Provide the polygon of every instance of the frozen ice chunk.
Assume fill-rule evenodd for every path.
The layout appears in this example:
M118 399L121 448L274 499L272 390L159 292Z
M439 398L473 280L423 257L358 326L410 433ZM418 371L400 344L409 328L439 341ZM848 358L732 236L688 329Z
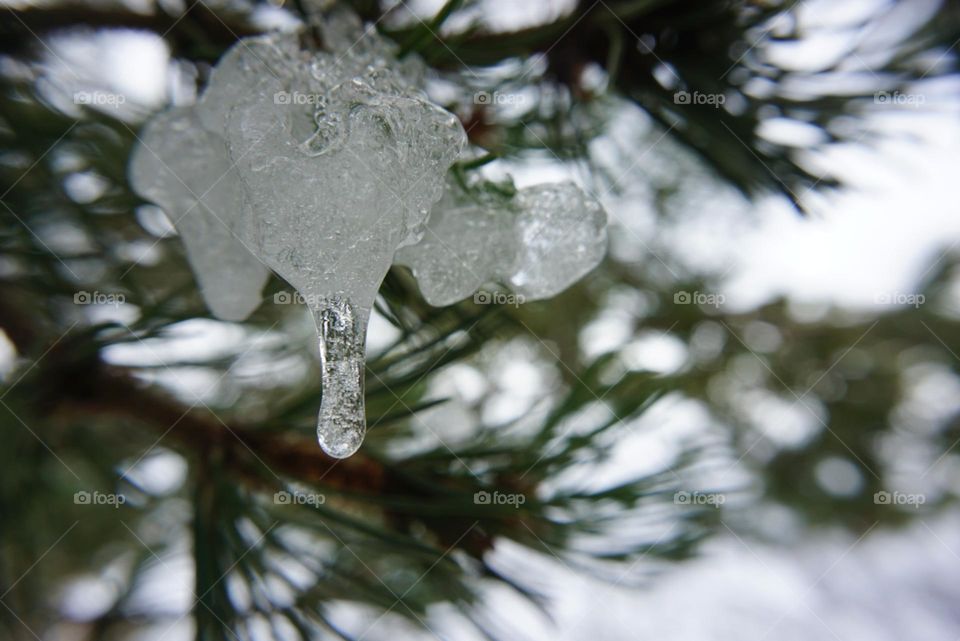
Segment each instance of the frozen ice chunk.
M606 251L606 214L600 205L572 183L543 184L522 189L513 194L499 186L478 184L465 187L451 180L444 198L432 210L423 238L418 244L400 249L394 262L410 267L426 300L436 306L448 305L469 296L488 281L501 283L530 300L555 296L584 276L601 261Z
M140 134L140 142L133 151L130 167L130 180L135 191L163 208L175 226L185 246L188 260L197 278L203 298L215 316L224 320L238 321L246 318L261 303L261 291L270 271L241 241L236 229L242 222L242 190L236 170L231 166L222 137L203 128L193 109L179 108L161 113L149 122Z
M512 208L513 196L488 185L465 191L455 180L450 180L442 199L432 210L423 238L418 244L400 249L395 256L395 262L411 268L427 301L432 305L443 306L452 304L471 295L486 282L499 279L502 273L512 273L519 251L517 234L513 231L517 212Z
M165 208L179 229L208 305L221 318L242 319L256 307L269 267L299 290L315 318L320 346L323 392L318 421L318 440L325 451L335 457L349 456L360 446L365 432L364 387L364 349L368 318L381 282L394 261L411 266L428 301L441 306L466 297L487 281L499 281L531 299L556 295L599 263L606 247L606 217L600 206L572 184L542 185L521 190L471 187L444 180L466 141L465 132L456 117L430 102L421 91L425 67L414 57L398 62L394 48L350 14L340 13L319 26L320 39L331 51L304 50L300 34L277 34L240 40L216 65L207 88L195 107L168 111L149 123L131 164L131 179L137 191Z
M298 289L314 315L320 344L323 392L318 423L318 440L330 456L347 457L360 446L366 429L363 393L365 336L370 310L397 248L418 242L432 205L441 197L445 175L467 139L456 117L428 101L420 89L424 68L418 60L397 61L394 48L370 29L365 31L355 16L341 12L317 28L330 52L304 51L298 34L279 34L239 40L213 69L209 85L194 108L166 112L151 122L130 169L136 191L165 207L177 225L209 305L218 316L243 319L255 306L268 271L259 260Z
M465 133L456 117L428 101L409 81L405 68L397 65L390 47L370 32L355 47L339 54L302 52L295 36L280 35L246 40L235 46L218 66L217 82L226 77L247 89L234 97L224 123L227 146L247 195L253 224L244 228L245 238L261 259L302 293L316 320L321 347L323 390L318 427L319 443L331 456L350 456L361 443L365 429L363 390L365 332L371 307L397 248L417 241L432 205L440 198L446 173L465 143Z
M579 280L597 266L605 255L607 246L607 216L601 205L571 182L531 186L519 191L516 198L519 214L515 223L519 239L518 259L507 281L512 290L531 300L554 297Z

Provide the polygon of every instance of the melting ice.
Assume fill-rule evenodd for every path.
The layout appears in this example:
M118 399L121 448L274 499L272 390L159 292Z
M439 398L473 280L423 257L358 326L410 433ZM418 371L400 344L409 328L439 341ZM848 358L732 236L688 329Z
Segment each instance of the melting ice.
M397 61L395 47L344 12L318 27L328 51L305 51L298 34L274 34L241 40L219 60L197 105L162 112L146 125L131 161L131 183L136 191L165 209L179 231L206 303L217 317L243 321L261 302L261 291L272 269L297 289L313 313L320 347L323 392L318 420L318 438L322 449L333 457L347 457L358 449L365 434L364 385L364 347L369 314L382 281L394 260L411 267L428 302L441 306L469 296L486 281L499 281L530 298L549 297L566 288L599 262L605 250L605 213L571 183L531 187L507 196L444 181L467 139L457 117L430 102L422 92L424 67L415 57Z
M602 207L573 183L567 182L531 186L517 191L490 183L477 182L467 185L451 180L442 200L433 208L424 236L418 244L399 249L394 262L410 267L426 300L433 305L444 306L470 296L486 282L502 283L528 300L548 298L558 294L581 278L601 261L607 249L606 215Z

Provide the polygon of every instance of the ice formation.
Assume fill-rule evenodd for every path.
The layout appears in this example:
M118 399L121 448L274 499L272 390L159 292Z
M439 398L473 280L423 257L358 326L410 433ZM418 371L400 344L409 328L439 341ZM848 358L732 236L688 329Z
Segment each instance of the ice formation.
M261 303L261 291L269 275L269 270L242 241L236 228L246 222L243 216L243 195L236 169L231 166L222 135L203 127L193 109L180 108L161 113L150 121L141 133L141 141L133 151L130 168L130 180L135 191L163 208L174 224L185 246L188 258L207 305L219 319L235 321L244 320Z
M443 306L467 297L488 281L498 281L530 299L554 296L598 264L606 248L606 217L601 207L571 183L501 190L444 178L467 140L458 118L430 102L422 93L423 65L414 58L397 61L394 48L371 30L364 33L357 18L343 12L316 27L327 52L301 46L306 33L274 34L240 40L217 64L197 105L160 113L145 128L131 162L131 182L137 192L163 207L178 228L208 307L221 319L244 320L261 302L261 291L271 269L296 288L310 308L317 327L322 371L322 395L317 436L323 450L335 457L348 457L360 446L366 429L363 391L365 338L368 319L381 282L394 261L411 267L428 302Z
M399 249L394 262L410 267L426 300L436 306L448 305L469 296L487 282L500 282L530 301L555 296L588 273L602 260L606 250L606 214L598 203L571 182L537 185L515 191L491 184L464 185L451 180L442 200L432 210L424 236L418 244Z
M226 267L238 250L207 221L208 212L228 220L229 241L251 249L257 258L299 290L315 318L320 344L323 393L317 426L320 445L331 456L347 457L359 448L366 430L363 393L365 335L370 309L397 248L418 241L433 202L440 198L445 174L465 143L465 132L456 117L428 101L418 89L419 63L396 61L393 48L371 31L363 35L357 20L341 16L321 29L324 42L337 53L304 51L296 34L278 34L241 40L218 63L205 93L190 115L177 112L152 124L132 168L134 186L145 196L171 208L173 219L196 189L181 190L172 180L147 180L158 169L147 160L151 151L177 175L191 174L202 189L215 167L230 168L222 200L197 199L210 205L194 217L180 217L185 239L200 248L190 259L202 283L208 278L220 283L235 279ZM233 283L244 298L254 290L253 281ZM212 309L220 304L206 287L202 288ZM188 239L188 234L202 227L205 233ZM215 212L217 207L229 207L229 213Z

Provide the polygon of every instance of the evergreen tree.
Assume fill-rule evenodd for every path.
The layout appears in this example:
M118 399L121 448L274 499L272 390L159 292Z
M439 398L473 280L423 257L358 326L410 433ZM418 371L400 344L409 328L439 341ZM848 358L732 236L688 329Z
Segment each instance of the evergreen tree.
M306 21L336 3L299 0L283 7L243 2L150 3L76 2L7 5L0 12L0 323L10 363L0 390L0 554L0 637L114 639L191 622L197 639L360 639L381 615L398 616L431 630L440 606L488 638L519 638L514 625L492 618L484 596L503 587L548 610L549 592L530 567L537 555L619 583L646 582L654 569L690 556L699 540L721 529L721 511L690 496L742 496L758 505L786 505L812 526L840 524L856 532L910 519L914 511L886 509L874 500L892 473L877 444L898 434L892 412L906 396L904 350L957 375L958 315L947 307L954 260L938 262L923 293L927 304L877 316L832 314L801 321L782 300L745 313L681 300L689 292L714 292L717 283L656 246L638 257L616 250L587 278L554 299L520 305L427 305L408 269L393 267L380 289L376 311L386 342L367 354L367 439L357 455L338 461L321 452L314 433L322 390L304 309L298 305L263 304L246 323L220 324L206 309L180 243L156 208L132 193L127 173L129 156L150 111L135 104L76 104L76 92L98 90L70 71L62 43L137 30L162 37L184 84L204 87L212 66L236 40L266 30L266 15ZM737 0L577 0L527 26L502 29L478 1L448 0L434 15L418 15L405 2L343 1L409 56L423 57L438 88L433 98L460 118L477 156L451 170L459 175L552 162L578 173L597 196L630 195L642 158L663 170L647 177L649 204L668 225L691 183L720 194L731 186L748 199L787 198L802 216L809 200L843 185L811 163L809 151L875 140L868 116L954 73L960 11L951 2L924 16L926 2L889 2L861 19L864 32L918 15L915 27L861 43L812 71L769 57L770 45L803 42L797 16L804 3ZM698 402L718 427L665 457L660 467L627 476L609 473L624 442L650 426L650 406L669 398ZM665 375L631 368L618 349L595 355L582 350L581 335L615 297L633 300L630 335L661 334L685 345L688 361ZM819 429L797 448L767 447L744 404L761 395L812 412ZM830 456L852 461L865 482L855 493L840 497L818 486L813 470ZM519 416L499 418L490 401L517 378L541 381ZM817 131L817 142L801 148L763 134L774 120ZM921 436L933 452L947 451L960 435L956 416ZM757 481L712 488L713 472L742 465ZM623 113L646 124L603 154L596 141L614 139ZM761 365L750 396L733 383L745 360ZM62 605L66 589L84 591L91 608L79 614ZM522 354L531 367L507 377L501 354ZM343 603L358 605L370 616L359 626L344 624ZM187 573L194 583L186 598L168 585ZM265 292L267 302L291 288L275 276ZM780 340L764 348L757 329L773 328ZM942 509L956 497L946 491L923 509ZM513 565L492 553L522 549ZM480 391L450 399L459 384ZM526 100L507 106L497 96L521 96Z

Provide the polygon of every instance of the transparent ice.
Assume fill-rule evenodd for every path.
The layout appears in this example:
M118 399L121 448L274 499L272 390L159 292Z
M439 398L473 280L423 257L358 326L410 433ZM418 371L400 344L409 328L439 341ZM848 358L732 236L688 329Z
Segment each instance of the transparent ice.
M456 117L428 101L417 88L421 67L416 61L398 63L392 47L371 31L364 33L357 20L343 15L319 29L331 52L306 51L298 34L278 34L241 40L217 63L208 87L194 109L168 112L151 123L131 169L137 191L168 209L174 218L195 203L196 216L180 216L179 226L208 304L219 315L227 292L244 303L228 310L234 318L250 312L257 304L263 279L233 267L244 247L298 290L314 315L320 346L323 394L317 423L320 446L333 457L347 457L360 446L366 429L363 393L365 331L376 294L398 247L418 240L432 204L441 196L445 174L465 143L465 133ZM218 229L209 223L211 218L228 221ZM181 190L177 175L191 188Z
M135 191L163 208L175 226L185 246L188 260L197 278L203 298L215 316L224 320L239 321L248 317L261 301L261 291L269 275L269 269L241 240L235 228L243 224L243 195L236 169L231 166L222 135L203 127L197 116L195 109L182 108L169 110L153 118L140 134L140 142L133 151L130 167L130 180Z
M333 457L348 457L360 446L366 429L364 402L364 348L369 315L382 280L394 261L411 266L429 303L442 306L468 296L487 281L498 281L529 298L549 297L565 289L599 262L606 246L604 210L572 184L542 185L517 191L488 189L445 178L467 139L458 118L430 102L421 91L425 67L415 56L397 60L395 48L349 13L339 13L305 31L241 39L215 66L198 104L161 113L146 126L131 162L131 181L136 191L164 208L178 228L208 307L221 319L244 320L257 306L271 269L297 289L309 307L316 323L321 358L322 396L318 420L320 446Z
M426 300L436 306L448 305L469 296L487 282L502 283L528 300L547 298L557 295L593 269L606 253L606 214L599 204L571 182L537 185L515 191L508 187L479 183L467 185L451 180L442 200L432 210L423 238L418 244L398 250L394 262L410 267Z

